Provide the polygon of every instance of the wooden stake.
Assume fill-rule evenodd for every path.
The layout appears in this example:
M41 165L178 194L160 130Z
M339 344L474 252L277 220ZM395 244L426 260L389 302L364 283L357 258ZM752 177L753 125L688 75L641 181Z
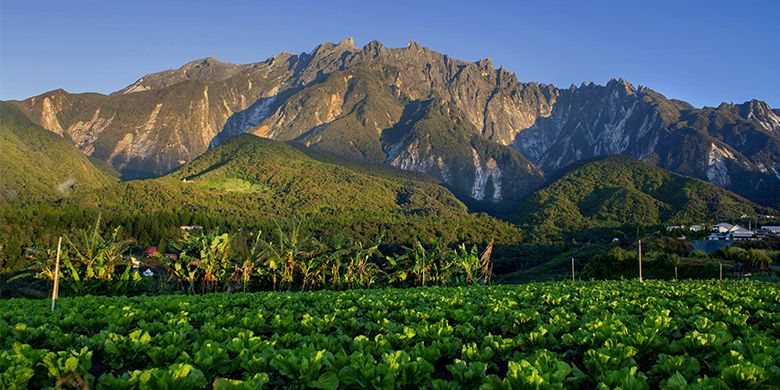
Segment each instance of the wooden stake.
M422 287L425 287L425 261L423 260L422 278Z
M643 283L642 266L642 244L640 239L638 242L638 255L639 275L639 281Z
M675 280L678 280L678 269L676 265L674 268L675 276Z
M720 262L719 267L719 278L722 282L723 278L723 266L722 262Z
M575 282L575 261L573 256L571 259L572 281L573 282Z
M60 258L62 237L59 237L57 248L56 258L55 263L54 278L52 294L51 310L54 311L55 309L55 304L58 297L58 293L59 265Z

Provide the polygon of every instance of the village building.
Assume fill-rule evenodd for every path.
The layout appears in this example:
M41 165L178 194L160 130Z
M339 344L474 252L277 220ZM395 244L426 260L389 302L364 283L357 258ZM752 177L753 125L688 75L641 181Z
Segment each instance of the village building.
M744 228L739 225L734 225L727 223L719 223L711 228L711 234L707 238L707 240L736 240L751 239L755 237L755 232Z

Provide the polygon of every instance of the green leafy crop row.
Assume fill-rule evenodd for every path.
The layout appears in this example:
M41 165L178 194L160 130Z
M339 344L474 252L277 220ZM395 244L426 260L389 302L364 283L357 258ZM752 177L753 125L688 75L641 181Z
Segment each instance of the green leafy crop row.
M505 286L359 290L292 293L219 294L123 298L90 296L62 299L55 313L50 311L47 302L15 299L0 302L0 388L86 387L110 389L281 388L490 388L771 388L780 382L780 289L777 285L753 282L620 282L558 283Z

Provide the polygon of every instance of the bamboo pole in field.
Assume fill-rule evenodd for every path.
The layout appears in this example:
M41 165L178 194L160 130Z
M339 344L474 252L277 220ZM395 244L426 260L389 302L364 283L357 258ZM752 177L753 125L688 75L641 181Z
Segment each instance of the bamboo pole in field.
M425 260L423 260L422 275L422 287L425 287Z
M676 265L674 268L675 277L675 281L678 280L678 269Z
M575 260L573 256L571 259L572 281L573 282L575 282Z
M643 283L642 266L642 243L640 239L638 242L638 256L639 276L639 281Z
M55 307L56 299L58 298L58 294L59 264L60 258L62 237L59 237L56 256L54 274L54 280L53 284L52 295L51 310L54 311Z

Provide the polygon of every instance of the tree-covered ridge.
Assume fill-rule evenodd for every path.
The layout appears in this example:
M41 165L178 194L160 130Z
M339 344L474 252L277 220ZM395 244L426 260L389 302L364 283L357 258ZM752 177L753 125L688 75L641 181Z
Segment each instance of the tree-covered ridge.
M684 223L688 224L716 222L720 219L736 219L744 215L764 215L772 212L728 191L700 180L679 175L628 157L611 156L577 165L525 200L515 213L514 219L542 235L557 235L567 232L604 228L619 228L625 226L649 226L667 223Z
M406 243L416 236L431 241L437 237L452 241L488 242L493 236L501 242L520 240L519 230L510 224L481 214L473 214L445 188L429 180L418 180L407 174L395 174L388 170L362 166L353 168L345 163L320 161L290 145L249 135L242 135L205 154L176 172L157 179L124 182L83 196L68 203L71 207L101 210L112 222L123 222L110 216L122 215L127 220L152 215L184 212L194 216L207 216L216 220L215 226L223 225L218 221L228 221L231 228L258 228L272 224L274 220L286 220L292 215L306 216L314 226L313 230L326 236L345 230L367 241L384 231L391 242ZM168 224L189 222L177 220Z
M20 203L29 203L42 200L51 201L66 196L75 190L90 190L117 182L116 173L109 168L97 165L74 146L72 142L44 129L28 120L16 107L4 102L0 102L0 204L9 202Z

